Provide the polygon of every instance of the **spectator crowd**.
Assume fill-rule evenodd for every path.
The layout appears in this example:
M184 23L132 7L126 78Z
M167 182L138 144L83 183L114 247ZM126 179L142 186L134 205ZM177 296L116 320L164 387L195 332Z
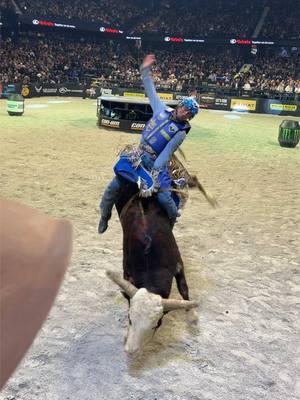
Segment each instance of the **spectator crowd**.
M227 1L219 0L191 0L187 3L179 2L176 0L167 0L169 1L158 2L156 7L147 13L147 18L136 25L132 31L141 33L146 32L154 33L161 32L168 34L185 35L192 35L200 37L221 37L228 36L249 37L252 33L254 29L262 10L263 1L254 0L246 3L239 0L231 0Z
M9 38L3 42L0 51L1 64L0 71L0 82L4 83L33 82L56 83L69 82L90 82L93 77L103 86L120 86L137 87L141 86L139 66L144 55L149 49L142 50L135 47L114 42L90 42L85 39L79 40L63 38L58 34L47 35L46 34L24 34L17 43ZM249 64L231 48L200 51L183 50L179 51L156 50L157 63L153 70L154 83L161 89L181 91L193 87L209 85L224 89L237 88L245 90L260 90L264 92L299 93L300 87L300 59L297 53L284 57L280 54L257 56Z
M15 5L19 12L41 16L55 17L60 16L69 19L80 19L95 22L101 22L102 24L121 28L132 33L156 33L172 35L191 35L201 37L238 37L243 38L252 36L262 20L262 25L258 30L259 36L264 38L295 39L300 39L300 0L253 0L249 1L233 0L190 0L186 3L179 0L150 0L146 2L142 0L88 0L84 1L78 0L0 0L0 6L6 7Z
M69 19L78 19L96 22L100 22L106 25L111 25L115 27L124 28L127 22L139 16L140 17L147 12L147 6L141 6L141 1L135 0L89 0L85 1L79 0L19 0L18 4L23 13L34 14L38 16L44 16L55 17L60 16Z

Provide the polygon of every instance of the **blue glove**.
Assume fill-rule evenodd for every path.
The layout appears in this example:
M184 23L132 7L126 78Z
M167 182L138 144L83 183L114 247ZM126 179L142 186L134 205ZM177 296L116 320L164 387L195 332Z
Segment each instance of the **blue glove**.
M185 178L180 178L176 180L174 180L174 184L181 189L185 187L186 183L186 182Z

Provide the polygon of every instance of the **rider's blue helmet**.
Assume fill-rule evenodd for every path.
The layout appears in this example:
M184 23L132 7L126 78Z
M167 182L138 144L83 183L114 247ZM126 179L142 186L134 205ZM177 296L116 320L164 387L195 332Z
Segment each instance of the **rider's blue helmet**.
M199 104L195 99L194 97L184 97L178 104L178 106L183 106L187 108L192 114L192 119L199 111Z

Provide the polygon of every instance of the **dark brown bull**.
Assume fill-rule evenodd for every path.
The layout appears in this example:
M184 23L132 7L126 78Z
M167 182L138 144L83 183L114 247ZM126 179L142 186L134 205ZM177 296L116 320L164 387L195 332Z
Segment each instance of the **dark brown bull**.
M137 196L137 186L128 182L124 187L116 204L123 230L123 278L116 273L108 272L108 276L123 289L130 301L128 334L125 345L125 351L131 355L137 355L143 347L152 337L160 323L165 312L181 308L188 309L195 307L199 304L189 300L188 288L185 277L183 262L167 216L154 197L143 199ZM176 300L168 299L171 291L173 278L175 278L179 292L184 300Z
M122 288L130 302L129 315L129 326L125 346L125 350L132 355L136 355L151 338L161 322L164 313L180 308L189 309L196 307L199 303L189 300L188 288L185 277L183 263L172 229L169 219L156 200L155 196L142 200L137 194L137 185L130 183L126 183L116 203L116 207L119 215L123 230L123 277L116 273L109 271L108 276ZM184 178L190 188L198 188L203 194L212 207L216 207L217 203L213 196L207 193L196 176L190 175L186 169L175 155L169 163L169 172L172 179ZM176 300L168 299L174 277L183 300Z

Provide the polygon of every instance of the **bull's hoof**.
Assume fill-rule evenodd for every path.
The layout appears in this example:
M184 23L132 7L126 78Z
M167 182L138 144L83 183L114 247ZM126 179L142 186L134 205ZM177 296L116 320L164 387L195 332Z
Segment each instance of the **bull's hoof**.
M199 317L198 313L196 309L191 309L186 312L186 320L189 324L193 325L197 325L198 321L199 321Z

